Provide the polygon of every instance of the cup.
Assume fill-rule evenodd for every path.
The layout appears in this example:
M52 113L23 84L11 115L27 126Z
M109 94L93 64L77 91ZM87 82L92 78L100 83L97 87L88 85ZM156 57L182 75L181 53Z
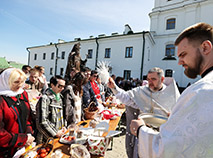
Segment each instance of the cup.
M74 124L70 124L68 127L69 132L69 136L74 136L75 135L75 131L76 125Z

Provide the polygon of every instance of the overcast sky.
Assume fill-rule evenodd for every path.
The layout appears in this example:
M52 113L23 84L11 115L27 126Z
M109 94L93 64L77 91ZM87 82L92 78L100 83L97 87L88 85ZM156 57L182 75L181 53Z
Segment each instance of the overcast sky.
M56 43L60 39L67 41L72 41L76 38L86 39L92 35L96 37L100 34L104 34L109 35L114 32L123 33L125 24L129 24L133 31L134 32L149 31L150 23L149 14L154 6L154 0L0 0L0 57L6 57L6 60L11 61L16 61L27 65L28 57L28 53L25 48L29 47L49 44L51 42Z

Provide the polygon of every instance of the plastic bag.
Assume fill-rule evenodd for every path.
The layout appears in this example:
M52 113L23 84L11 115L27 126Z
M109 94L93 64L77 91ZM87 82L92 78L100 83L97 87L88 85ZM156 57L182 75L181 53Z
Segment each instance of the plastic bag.
M85 146L80 144L71 144L70 151L71 158L90 158L90 154Z

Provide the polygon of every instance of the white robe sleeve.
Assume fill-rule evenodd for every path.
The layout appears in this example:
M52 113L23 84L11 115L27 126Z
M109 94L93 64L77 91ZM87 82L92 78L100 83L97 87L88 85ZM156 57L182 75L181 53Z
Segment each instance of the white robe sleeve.
M153 148L152 149L153 145L153 142L156 142L152 140L155 139L159 137L159 132L152 130L154 129L149 128L146 126L142 126L139 131L138 136L138 154L140 158L150 158L154 157L152 155L154 154L152 150Z
M114 93L116 98L118 99L127 106L128 106L132 107L136 109L141 109L136 105L138 104L135 104L134 100L131 98L127 92L117 86L116 87L115 89L112 89L113 93Z

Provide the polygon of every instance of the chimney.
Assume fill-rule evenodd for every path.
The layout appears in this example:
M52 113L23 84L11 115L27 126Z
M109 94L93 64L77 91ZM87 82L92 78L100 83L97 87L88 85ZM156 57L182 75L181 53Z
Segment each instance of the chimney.
M132 34L133 32L131 28L128 24L125 25L125 29L123 33L124 34Z

